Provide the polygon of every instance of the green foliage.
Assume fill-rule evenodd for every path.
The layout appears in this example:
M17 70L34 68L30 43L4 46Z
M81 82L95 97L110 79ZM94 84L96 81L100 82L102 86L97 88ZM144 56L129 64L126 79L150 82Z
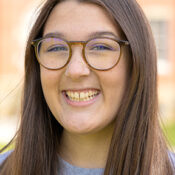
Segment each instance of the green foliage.
M8 148L4 150L4 152L14 149L14 144L12 143ZM0 151L4 146L8 143L0 143Z
M171 122L173 121L169 122L164 126L162 126L162 128L167 139L170 144L170 146L175 147L175 122Z

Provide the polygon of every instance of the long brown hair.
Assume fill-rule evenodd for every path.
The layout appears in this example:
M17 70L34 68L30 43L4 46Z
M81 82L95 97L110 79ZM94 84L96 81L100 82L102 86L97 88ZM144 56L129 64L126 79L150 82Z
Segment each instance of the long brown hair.
M170 161L166 144L159 125L158 118L157 84L156 51L150 27L140 7L135 0L79 0L79 2L88 2L98 4L107 10L121 28L130 44L130 52L131 56L130 65L130 72L128 85L116 117L116 121L104 174L107 175L166 175L173 175L173 168ZM52 10L60 1L58 0L47 0L42 8L30 34L27 44L25 58L25 74L24 91L21 124L19 130L16 135L15 142L15 149L0 168L2 175L56 175L58 170L58 160L57 153L63 128L56 120L49 109L43 95L40 78L40 70L39 65L35 57L34 49L31 45L32 40L42 37L43 29L48 17Z

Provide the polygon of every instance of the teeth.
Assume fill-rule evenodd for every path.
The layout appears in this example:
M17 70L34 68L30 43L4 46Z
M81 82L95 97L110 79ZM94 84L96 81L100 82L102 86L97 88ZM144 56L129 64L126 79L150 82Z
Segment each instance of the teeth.
M80 99L83 99L85 97L85 93L81 92L80 95Z
M75 92L74 94L76 99L79 99L79 93Z
M91 90L87 92L82 92L78 93L80 92L66 91L66 93L67 95L71 101L88 101L94 98L98 93L98 91L93 91Z

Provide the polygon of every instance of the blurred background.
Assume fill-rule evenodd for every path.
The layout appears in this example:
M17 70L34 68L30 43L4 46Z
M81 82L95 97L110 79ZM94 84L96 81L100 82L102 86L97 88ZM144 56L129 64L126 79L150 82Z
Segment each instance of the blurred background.
M36 10L43 0L0 0L0 76L0 148L8 142L14 135L18 127L20 118L20 106L22 87L23 87L24 57L25 44L32 25L37 15ZM163 122L162 127L169 143L175 150L175 0L137 0L143 9L150 22L153 32L157 47L158 59L158 89L159 97L160 119Z

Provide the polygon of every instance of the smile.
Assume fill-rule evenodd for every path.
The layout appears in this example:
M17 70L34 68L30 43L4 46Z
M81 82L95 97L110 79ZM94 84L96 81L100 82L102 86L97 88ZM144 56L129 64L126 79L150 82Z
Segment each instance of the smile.
M89 90L84 92L74 91L66 91L65 94L66 92L66 97L70 99L69 100L78 102L81 101L87 101L91 100L96 97L99 93L99 91L95 90Z
M67 103L70 105L77 106L84 106L89 105L95 102L100 93L100 90L94 89L84 89L82 90L67 90L63 91L63 94Z

